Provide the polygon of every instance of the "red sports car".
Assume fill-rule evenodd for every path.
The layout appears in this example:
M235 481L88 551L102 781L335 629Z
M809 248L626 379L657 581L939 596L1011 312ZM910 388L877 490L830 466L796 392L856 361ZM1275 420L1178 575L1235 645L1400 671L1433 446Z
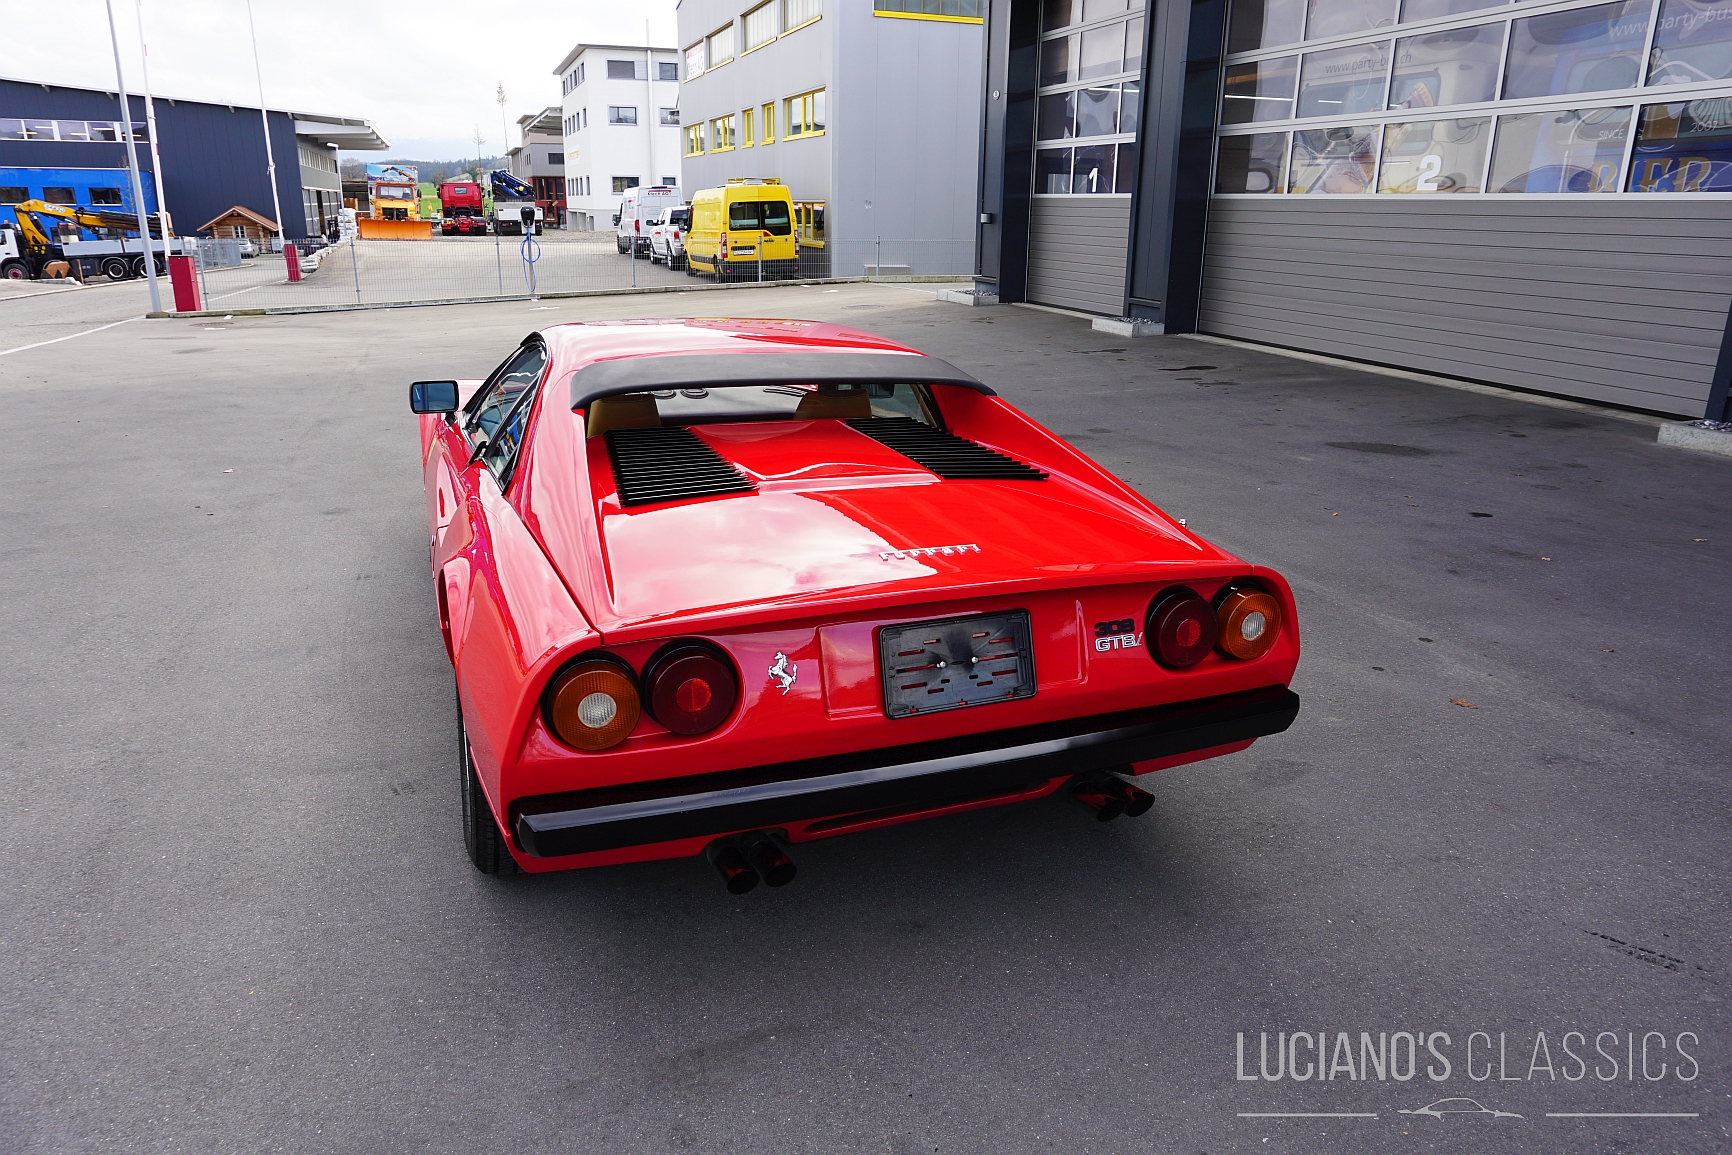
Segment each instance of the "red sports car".
M560 324L532 334L484 381L415 383L439 621L456 676L465 845L482 872L536 871L705 854L735 893L792 879L791 844L1068 790L1103 820L1145 811L1152 800L1131 777L1241 749L1292 724L1299 700L1287 687L1300 653L1292 593L1283 578L1206 543L966 372L882 337L824 322L737 319Z

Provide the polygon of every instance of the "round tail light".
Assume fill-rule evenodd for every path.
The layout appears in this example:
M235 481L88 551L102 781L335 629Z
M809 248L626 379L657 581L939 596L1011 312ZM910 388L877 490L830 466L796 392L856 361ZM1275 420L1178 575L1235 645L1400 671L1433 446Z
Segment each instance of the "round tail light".
M1145 626L1145 642L1153 657L1164 666L1175 669L1184 669L1195 665L1215 647L1218 631L1217 616L1207 601L1189 589L1175 589L1164 592L1151 607Z
M1225 654L1238 659L1253 659L1261 656L1272 647L1278 636L1282 622L1280 606L1273 596L1260 590L1239 589L1233 591L1222 601L1217 613L1219 632L1218 646Z
M671 646L657 655L644 670L648 711L656 721L677 735L696 735L712 730L728 717L738 700L738 681L730 661L708 646L687 643Z
M629 672L610 660L593 660L581 662L558 675L549 692L549 719L555 734L571 746L592 751L607 749L621 742L637 724L641 710L638 690Z

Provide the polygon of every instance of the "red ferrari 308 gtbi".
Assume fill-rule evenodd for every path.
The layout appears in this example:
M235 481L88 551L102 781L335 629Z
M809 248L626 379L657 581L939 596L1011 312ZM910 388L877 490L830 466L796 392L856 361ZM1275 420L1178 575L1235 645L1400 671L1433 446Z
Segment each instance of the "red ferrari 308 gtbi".
M536 871L705 854L735 893L793 878L792 843L1068 791L1103 819L1146 811L1152 799L1130 777L1234 751L1292 724L1299 699L1287 688L1300 650L1288 583L1203 541L964 371L883 338L823 322L737 319L564 324L533 333L483 382L415 382L439 623L456 673L464 833L471 860L483 872Z

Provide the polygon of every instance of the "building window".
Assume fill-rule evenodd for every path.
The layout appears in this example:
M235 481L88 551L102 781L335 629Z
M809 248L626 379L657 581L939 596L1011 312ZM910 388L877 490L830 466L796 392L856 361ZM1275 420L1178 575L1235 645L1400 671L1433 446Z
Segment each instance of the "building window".
M609 79L623 79L627 80L646 79L639 68L641 62L634 60L624 60L608 59L607 66Z
M550 165L563 166L564 162L564 158L562 154L558 152L550 151L547 155L547 163Z
M740 143L741 147L749 148L754 146L754 113L752 109L745 109L740 115L741 138Z
M702 74L704 70L705 45L702 40L685 49L685 77L688 81Z
M735 146L735 115L729 115L713 119L710 123L711 129L710 152L719 152L732 150Z
M636 106L609 106L609 123L617 125L634 125L638 124L637 110Z
M641 178L634 176L623 177L617 175L611 179L614 194L619 195L639 186Z
M775 139L775 127L776 121L775 114L776 106L773 102L762 105L761 110L761 137L762 143L767 145L773 143Z
M825 129L826 118L825 107L825 90L817 91L786 98L783 135L785 139L789 139L822 134Z
M78 203L75 189L68 187L46 187L41 199L52 204L74 205Z
M674 188L678 187L678 176L664 176L661 181L661 184L666 187Z
M777 35L776 0L769 0L741 16L744 51L749 52L775 39Z
M706 37L706 69L713 69L730 61L733 56L734 26L730 23Z
M1040 90L1036 110L1035 193L1042 195L1129 195L1134 181L1141 102L1141 70L1144 21L1142 0L1108 9L1096 0L1046 0L1038 61ZM1284 93L1288 108L1293 100L1291 78ZM1266 0L1272 5L1290 0Z
M874 16L958 22L983 23L980 11L980 0L874 0Z
M120 138L118 134L126 126L106 121L62 121L31 119L0 118L0 140L26 140L48 142L113 142ZM148 139L145 123L140 122L132 125L133 136L142 144Z
M782 30L786 32L794 30L819 19L822 11L822 0L783 0L783 15Z
M1239 0L1230 15L1216 163L1216 193L1551 194L1673 193L1732 189L1732 0L1581 0L1539 15L1501 14L1475 0ZM1687 100L1652 104L1618 93L1690 85ZM1399 35L1403 25L1423 20L1428 26L1412 35ZM1309 52L1302 47L1325 37L1333 42ZM1455 107L1467 115L1438 114Z
M679 78L679 65L677 61L658 61L656 65L657 71L657 79L661 81L668 81L677 82Z
M663 126L679 126L681 122L678 108L660 108L659 113L659 123Z
M11 205L20 203L26 200L31 199L28 188L19 186L0 186L0 205Z
M702 123L685 127L684 133L685 147L684 155L689 156L703 155L706 151L706 126Z
M91 206L122 206L123 200L121 191L117 188L90 188Z

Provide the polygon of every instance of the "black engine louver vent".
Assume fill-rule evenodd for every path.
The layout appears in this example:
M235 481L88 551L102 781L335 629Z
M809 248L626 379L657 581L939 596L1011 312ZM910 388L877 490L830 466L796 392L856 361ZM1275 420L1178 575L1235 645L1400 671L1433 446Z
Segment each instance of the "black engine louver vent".
M1047 474L1024 463L974 442L940 430L910 417L852 419L847 422L851 427L901 453L944 479L1044 480Z
M753 491L756 486L686 427L669 427L609 430L604 435L622 506L627 506Z

